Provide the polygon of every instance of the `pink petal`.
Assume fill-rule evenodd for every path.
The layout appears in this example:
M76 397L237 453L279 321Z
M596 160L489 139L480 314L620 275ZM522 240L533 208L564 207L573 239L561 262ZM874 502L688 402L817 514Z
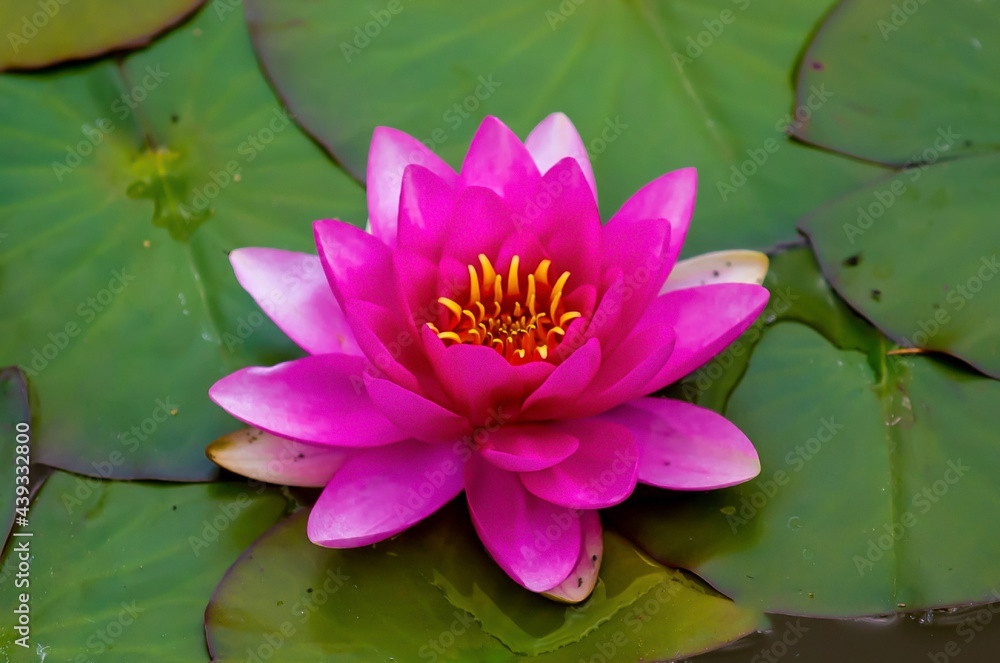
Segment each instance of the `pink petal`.
M455 261L460 267L457 280L465 287L469 285L468 265L479 266L478 254L484 254L494 261L504 241L516 231L506 202L496 193L488 188L474 186L461 191L452 213L452 217L443 249L443 255ZM508 266L493 264L498 271Z
M402 178L407 165L415 164L425 167L451 185L458 179L453 169L418 140L401 131L386 127L377 127L373 134L369 155L366 182L369 214L372 233L388 246L394 246L396 242L398 213Z
M607 410L632 399L647 394L647 384L661 369L671 356L676 342L675 332L669 324L659 323L637 328L603 360L601 368L588 387L585 393L564 411L566 417L587 417Z
M392 251L376 238L349 224L337 221L324 220L314 223L314 231L320 259L337 300L344 312L359 346L372 365L401 383L412 386L412 372L423 369L422 357L416 351L416 330L407 304L400 291Z
M559 431L548 425L509 425L485 434L484 445L480 450L481 455L500 469L517 472L541 470L557 464L572 455L579 448L579 442L576 437Z
M466 492L473 524L486 549L509 576L527 589L538 592L549 590L563 582L576 564L581 544L581 529L577 511L557 506L536 497L523 488L517 474L498 469L485 460L473 455L466 464Z
M270 248L243 248L232 251L229 256L237 279L263 310L289 337L310 354L339 353L357 355L361 353L343 312L335 298L318 256Z
M430 362L442 386L455 405L455 412L460 413L476 426L483 426L496 417L498 404L520 401L522 394L521 381L514 367L492 347L467 344L457 344L446 347L431 329L424 327L421 331L423 344Z
M650 303L657 295L674 263L668 258L673 243L670 223L663 219L634 219L617 215L601 229L603 260L605 271L603 283L607 289L622 288L621 293L604 292L604 299L610 296L621 299L620 307L597 332L597 336L602 339L602 347L607 353L636 325Z
M639 449L639 481L660 487L678 490L707 490L728 487L748 481L760 473L760 465L758 456L750 440L733 424L717 413L682 401L658 398L641 398L604 414L601 418L628 427L636 437Z
M348 311L344 300L354 299L387 305L400 300L394 267L392 251L376 238L351 224L336 220L319 220L314 223L314 234L321 262L335 295L343 308Z
M461 187L476 186L489 188L505 199L513 212L521 213L533 192L537 189L541 176L529 152L513 132L497 118L489 116L482 121L471 143L462 166L459 181Z
M386 417L407 434L417 439L429 442L436 442L457 440L469 434L472 428L467 420L432 401L389 380L369 377L367 374L364 379L370 396L374 404Z
M248 428L227 435L211 443L206 450L207 456L218 465L238 474L260 481L282 485L306 487L323 487L350 456L353 450L342 448L309 445L276 436L254 428Z
M394 252L394 262L402 289L418 331L427 322L437 323L441 306L438 301L437 285L440 272L440 267L436 260L431 260L423 253L418 253L402 246L403 239Z
M525 146L537 165L539 171L543 174L563 158L570 157L576 160L593 192L594 199L597 200L597 189L595 179L587 151L575 127L565 114L556 112L550 115L535 127L524 142Z
M675 331L677 340L674 350L668 361L646 386L644 393L652 393L682 378L718 354L750 326L767 304L769 296L767 289L753 284L730 283L705 286L675 291L659 296L647 311L646 320L670 324Z
M251 425L279 436L305 442L348 447L362 447L382 445L400 440L406 437L375 406L365 390L363 375L365 360L355 356L328 354L306 357L267 368L251 367L240 370L216 382L209 391L211 399L235 417Z
M552 260L552 269L557 274L568 271L572 274L566 288L572 290L581 285L598 283L600 270L601 224L597 203L589 184L576 161L566 157L556 164L543 176L540 186L533 194L523 213L512 217L519 232L507 240L501 250L499 259L501 263L509 261L509 256L516 254L536 265L542 257Z
M352 548L371 544L393 536L432 514L459 494L463 487L463 457L449 445L432 445L410 440L388 446L356 452L332 478L311 511L307 528L309 539L319 545L332 548Z
M601 348L598 340L593 338L587 341L560 364L531 396L526 399L522 411L522 416L532 420L542 420L552 418L556 413L561 411L588 387L601 366ZM556 352L567 342L563 341Z
M556 348L556 352L560 357L564 355L563 347L578 348L591 339L599 339L603 351L612 350L620 343L619 333L623 336L629 333L634 325L626 326L621 323L621 319L626 291L625 279L621 269L613 267L606 270L602 280L605 286L591 316L587 319L581 318L571 323L561 344Z
M583 601L590 595L596 585L603 556L603 534L599 514L595 509L580 512L580 519L582 531L582 540L580 554L576 565L567 578L559 585L543 594L549 598L562 602L573 604Z
M634 490L637 479L637 450L635 437L628 428L614 423L592 419L559 423L558 430L572 434L581 442L578 450L561 463L550 468L533 472L525 472L520 475L521 481L529 491L543 500L566 507L581 509L595 509L608 507L624 501Z
M665 219L670 225L670 233L671 243L665 257L667 263L671 266L675 263L685 240L697 196L697 173L695 168L684 168L667 173L647 184L631 197L609 221L609 225L619 219Z
M416 351L414 339L417 333L404 327L401 331L398 312L377 304L359 300L348 300L347 318L355 334L356 339L366 358L364 373L376 377L388 377L405 388L413 390L420 390L414 371L421 371L426 368L426 361L422 354Z
M436 262L441 258L441 248L447 235L447 230L457 198L453 185L425 168L412 164L404 172L399 202L399 217L398 246L412 251Z

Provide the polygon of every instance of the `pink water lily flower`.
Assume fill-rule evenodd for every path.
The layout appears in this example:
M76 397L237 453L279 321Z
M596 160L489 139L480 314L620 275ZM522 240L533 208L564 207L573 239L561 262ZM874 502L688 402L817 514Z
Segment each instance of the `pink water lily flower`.
M472 522L487 551L510 577L528 589L567 601L582 601L594 586L602 554L599 510L625 501L639 482L673 490L707 490L739 484L759 474L759 459L750 441L721 415L685 402L649 396L712 359L753 322L769 299L761 284L767 258L752 252L725 252L676 263L696 201L695 169L671 171L639 189L604 226L600 221L593 172L581 137L565 115L551 114L522 142L496 117L483 120L458 173L410 135L386 127L375 129L366 179L371 232L340 221L322 220L313 225L319 256L265 248L243 248L230 254L237 278L274 322L309 355L268 368L247 368L221 379L209 391L213 401L253 428L215 442L208 452L219 463L243 474L285 484L325 486L308 519L308 538L322 546L345 549L384 541L427 517L464 492Z

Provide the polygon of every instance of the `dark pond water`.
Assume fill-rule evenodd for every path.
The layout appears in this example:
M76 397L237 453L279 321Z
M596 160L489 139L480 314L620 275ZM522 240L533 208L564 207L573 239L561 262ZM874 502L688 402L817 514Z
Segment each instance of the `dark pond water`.
M1000 602L992 605L864 620L824 620L772 615L772 631L747 638L727 648L686 660L692 663L774 663L778 661L793 661L804 663L1000 663Z

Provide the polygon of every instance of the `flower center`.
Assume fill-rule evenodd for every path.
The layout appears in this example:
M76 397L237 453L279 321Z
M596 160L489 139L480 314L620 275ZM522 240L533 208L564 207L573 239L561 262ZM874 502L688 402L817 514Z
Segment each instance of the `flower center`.
M468 265L469 281L468 301L464 306L446 296L437 299L447 310L440 327L426 323L446 345L461 343L490 346L515 365L546 359L563 338L569 322L581 316L580 312L567 310L562 296L571 272L563 271L554 282L550 281L551 260L543 259L535 270L522 279L520 275L520 258L516 255L512 258L506 279L498 273L485 255L478 255L481 274L474 265Z

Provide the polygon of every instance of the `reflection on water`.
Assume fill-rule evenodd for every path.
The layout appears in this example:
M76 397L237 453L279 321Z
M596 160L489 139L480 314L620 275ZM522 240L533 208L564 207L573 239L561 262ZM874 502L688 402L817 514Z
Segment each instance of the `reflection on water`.
M809 663L995 663L1000 660L1000 604L855 620L832 620L782 616L772 616L773 631L749 637L724 649L686 660L692 663L774 663L778 661L793 661Z

